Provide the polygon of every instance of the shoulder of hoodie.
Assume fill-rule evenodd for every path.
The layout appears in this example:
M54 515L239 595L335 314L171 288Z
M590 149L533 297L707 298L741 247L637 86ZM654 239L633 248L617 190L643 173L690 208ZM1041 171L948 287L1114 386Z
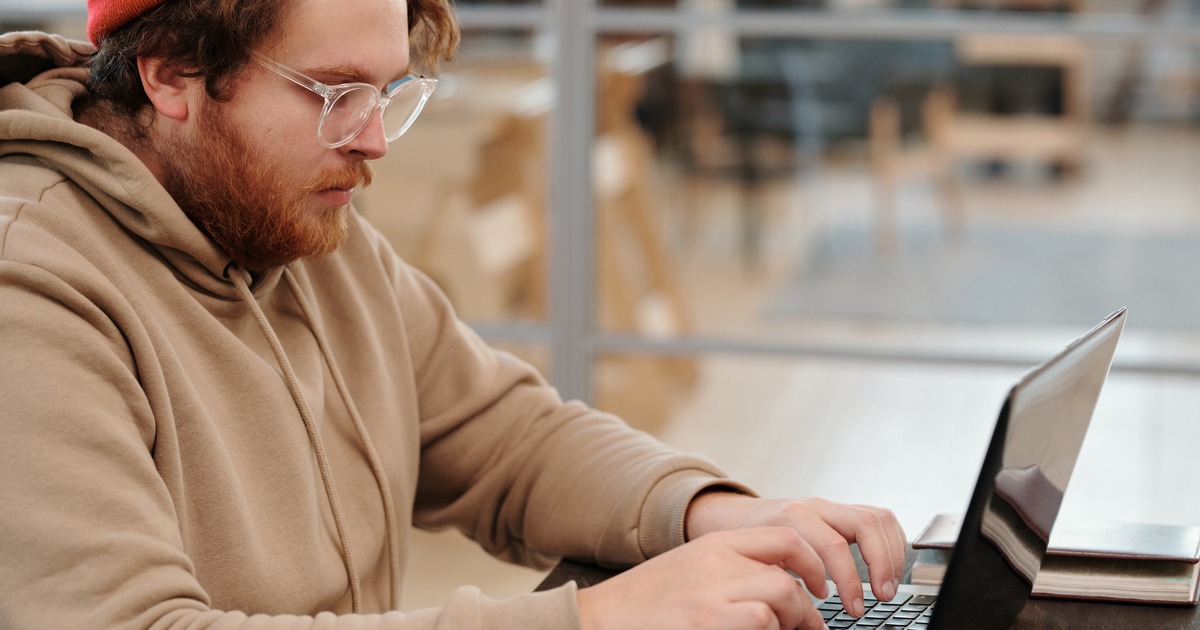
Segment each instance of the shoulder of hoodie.
M37 218L29 216L51 206L46 198L55 189L61 187L65 193L68 188L75 188L73 184L61 173L40 163L35 157L24 155L11 155L0 158L0 260L7 259L5 247L12 232L12 226L18 222L37 223Z
M0 86L16 83L26 83L46 71L58 67L81 66L94 50L91 44L57 35L34 31L19 31L0 34ZM48 167L32 156L17 154L0 157L0 259L4 258L5 246L12 224L30 207L41 205L48 192L60 185L70 185L67 179L62 173Z

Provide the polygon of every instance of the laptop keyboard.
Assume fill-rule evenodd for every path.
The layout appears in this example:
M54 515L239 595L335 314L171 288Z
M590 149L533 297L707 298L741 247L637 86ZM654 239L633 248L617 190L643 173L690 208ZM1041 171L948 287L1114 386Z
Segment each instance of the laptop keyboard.
M881 602L869 596L864 599L865 615L861 618L855 618L845 611L838 596L834 595L817 605L829 629L859 628L868 628L885 630L908 629L927 629L936 597L929 595L899 593L891 602Z

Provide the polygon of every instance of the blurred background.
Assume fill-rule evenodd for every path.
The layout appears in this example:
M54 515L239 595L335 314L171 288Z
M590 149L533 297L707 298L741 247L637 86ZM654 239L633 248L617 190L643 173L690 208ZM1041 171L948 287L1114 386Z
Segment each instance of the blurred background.
M1200 524L1200 491L1192 481L1200 430L1200 4L1186 0L458 0L464 38L457 60L442 66L437 92L421 118L378 165L379 176L355 203L406 259L432 276L486 339L537 364L567 397L584 399L681 448L703 452L765 495L825 497L891 507L912 538L935 513L964 510L1004 392L1015 378L1122 305L1130 308L1128 327L1065 504L1064 517ZM454 585L471 582L498 597L524 592L543 574L496 563L456 535L419 533L405 606L436 605ZM0 29L42 29L83 37L84 1L0 2Z

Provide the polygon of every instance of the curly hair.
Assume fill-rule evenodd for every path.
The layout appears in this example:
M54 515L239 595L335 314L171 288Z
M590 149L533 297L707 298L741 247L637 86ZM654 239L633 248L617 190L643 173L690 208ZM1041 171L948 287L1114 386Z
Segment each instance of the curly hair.
M215 100L228 100L230 88L250 60L251 52L276 32L291 4L291 0L168 0L105 37L100 43L89 64L91 94L95 99L109 103L115 112L134 120L150 103L143 89L137 65L137 57L161 57L185 76L204 79L206 93ZM459 27L448 0L407 0L407 8L412 67L426 73L436 73L439 60L451 60L459 41ZM135 126L134 132L144 136L145 127Z

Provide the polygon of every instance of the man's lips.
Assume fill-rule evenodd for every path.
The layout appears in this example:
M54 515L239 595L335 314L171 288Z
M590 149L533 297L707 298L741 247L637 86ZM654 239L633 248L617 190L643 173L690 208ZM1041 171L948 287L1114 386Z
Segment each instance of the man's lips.
M347 187L340 186L327 188L317 191L318 196L330 203L340 206L349 204L353 197L356 187L352 185Z
M357 189L361 186L369 186L372 174L368 165L361 163L351 167L333 169L321 173L307 184L306 189L325 204L340 206L349 205Z

